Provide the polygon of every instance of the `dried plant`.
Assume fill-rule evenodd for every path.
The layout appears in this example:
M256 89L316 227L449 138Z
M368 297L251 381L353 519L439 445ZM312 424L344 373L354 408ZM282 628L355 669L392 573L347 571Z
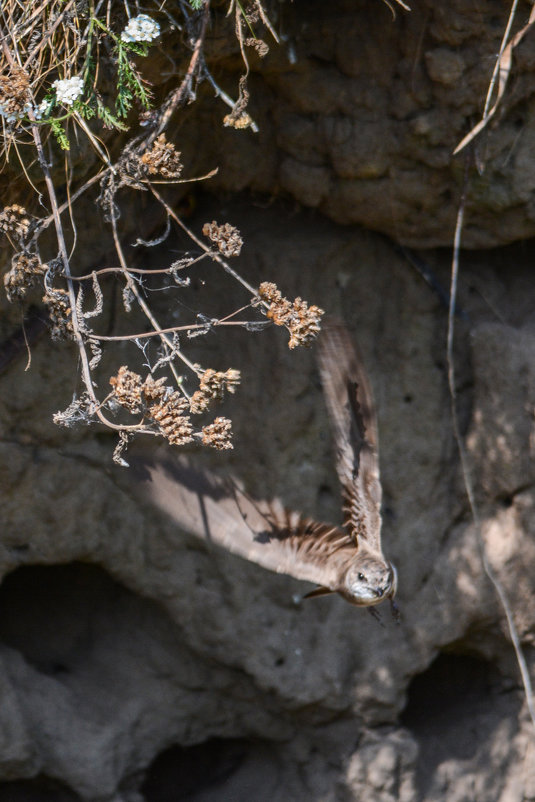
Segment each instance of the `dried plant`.
M45 264L42 264L40 260L37 256L22 252L15 254L12 259L12 267L4 276L4 284L8 300L13 301L15 298L22 299L26 293L27 289L36 283L36 281L44 275L49 267Z
M193 438L193 426L190 418L188 414L189 408L188 401L177 391L171 392L169 396L150 407L149 411L151 416L158 426L159 431L172 445L183 445L192 442Z
M212 369L208 369L201 375L199 389L195 391L190 400L190 408L193 413L198 414L208 409L211 401L215 399L219 401L223 400L225 390L233 395L241 379L240 372L234 369L230 369L225 372L219 372Z
M180 158L181 154L176 150L174 145L166 141L165 133L162 133L155 141L151 150L147 150L141 157L142 171L149 175L154 175L159 174L165 178L177 178L181 175L183 168Z
M21 240L29 233L30 225L30 221L24 208L18 204L4 207L0 215L0 231L7 235L13 235L17 240Z
M205 426L202 430L202 442L217 449L222 450L233 448L231 440L231 427L232 423L229 419L222 417L217 417L213 423Z
M121 366L116 376L110 377L110 383L113 388L109 401L115 402L132 414L141 416L145 426L163 437L172 445L184 445L195 440L219 449L233 448L231 440L231 421L218 416L211 424L204 425L201 430L196 430L191 420L191 413L198 414L205 411L211 399L222 400L224 389L233 392L240 380L239 371L230 369L224 373L208 370L200 377L200 388L189 400L178 391L165 384L166 376L156 380L149 374L143 382L141 376L130 370L125 366Z
M237 228L229 224L219 225L214 221L211 223L206 223L203 227L202 233L209 238L213 243L217 245L219 251L226 257L239 256L243 243L243 241Z
M32 160L43 173L39 191L48 204L48 216L36 218L37 201L29 214L19 203L9 203L0 214L0 229L15 253L3 280L8 300L23 300L29 287L40 283L53 339L65 339L75 343L81 368L80 388L64 411L56 413L53 420L60 425L97 422L117 432L119 440L113 458L124 465L123 455L134 434L160 436L175 446L195 442L219 449L232 449L232 424L229 418L213 415L212 408L237 389L241 378L236 368L216 369L192 362L186 353L190 339L229 325L253 331L273 323L288 327L291 347L309 344L318 330L322 311L298 298L289 302L271 282L254 288L225 259L239 257L244 243L239 230L229 223L206 222L202 230L209 244L189 228L154 185L201 180L182 177L187 171L178 148L165 135L172 117L195 98L199 82L208 81L231 110L223 124L258 129L247 111L249 67L245 47L252 48L262 57L269 47L254 29L262 29L278 40L260 1L256 0L245 10L232 0L230 6L245 71L239 80L237 100L233 100L216 84L203 56L210 12L210 0L192 0L172 6L151 0L136 17L119 0L44 0L38 5L7 0L1 4L0 107L4 154L14 148L19 159L32 148ZM118 190L148 192L161 207L166 234L149 242L138 238L136 245L144 249L160 244L173 228L186 233L194 249L158 269L138 267L128 258L118 223L123 201ZM215 318L197 314L179 324L159 320L150 304L150 291L186 288L198 264L214 260L245 297L233 300L223 316ZM68 245L64 217L77 229L77 200L95 186L100 188L98 202L107 223L115 251L114 262L85 275L80 272L77 247ZM177 33L190 49L189 64L177 71L181 81L155 104L152 89L143 76L143 65L160 35L170 42ZM57 146L68 152L76 129L76 138L86 137L100 160L91 176L80 184L74 183L69 154L63 187ZM116 322L118 333L110 334L99 323L107 302L106 290L110 276L118 282L122 296L125 316ZM105 348L113 358L113 345L132 343L139 347L139 364L122 364L118 359L111 377L97 370ZM137 333L126 322L136 308L145 320ZM122 138L122 150L112 158L114 142L105 129L115 129ZM49 228L54 231L57 250L50 248ZM107 388L100 394L99 383Z
M140 376L127 368L127 366L122 366L119 370L117 376L110 377L110 384L114 388L113 395L117 403L132 413L140 413L142 404L142 381Z
M293 349L300 345L309 345L320 330L320 321L325 311L314 305L310 306L304 301L298 297L292 302L284 298L274 283L264 282L259 286L258 295L261 300L269 303L267 315L277 326L285 326L290 333L289 348Z
M52 289L48 288L43 300L48 309L49 319L51 330L51 336L53 340L70 339L75 339L75 333L73 323L72 310L70 304L69 293L63 288Z

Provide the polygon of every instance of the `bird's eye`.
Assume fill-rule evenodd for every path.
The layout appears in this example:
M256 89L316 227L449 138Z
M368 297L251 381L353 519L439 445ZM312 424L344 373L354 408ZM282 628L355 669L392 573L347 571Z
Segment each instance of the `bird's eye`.
M361 581L366 581L366 578L364 574L362 573L358 573L358 579Z

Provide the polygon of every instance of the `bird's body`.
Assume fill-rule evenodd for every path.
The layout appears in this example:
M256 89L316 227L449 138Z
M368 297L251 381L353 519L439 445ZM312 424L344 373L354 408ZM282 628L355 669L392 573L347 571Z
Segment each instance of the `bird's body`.
M344 502L344 523L339 527L317 522L285 509L279 502L255 501L233 480L224 480L207 471L200 471L183 459L174 460L164 459L133 461L132 468L139 488L154 504L165 512L184 530L223 547L270 570L290 575L319 585L307 596L316 596L336 592L355 606L371 606L395 595L397 583L395 568L383 556L381 546L381 487L379 473L377 427L372 396L367 377L346 330L340 323L326 326L320 337L318 359L324 394L334 436L337 473L342 486Z

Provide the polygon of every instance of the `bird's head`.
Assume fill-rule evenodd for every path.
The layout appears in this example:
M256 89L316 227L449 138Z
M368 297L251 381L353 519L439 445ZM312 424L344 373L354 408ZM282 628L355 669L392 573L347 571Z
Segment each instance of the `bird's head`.
M372 552L364 554L360 550L354 562L345 573L341 586L338 591L347 601L358 606L370 606L378 604L387 598L393 599L397 588L397 572L392 563L385 561L382 555L376 555Z

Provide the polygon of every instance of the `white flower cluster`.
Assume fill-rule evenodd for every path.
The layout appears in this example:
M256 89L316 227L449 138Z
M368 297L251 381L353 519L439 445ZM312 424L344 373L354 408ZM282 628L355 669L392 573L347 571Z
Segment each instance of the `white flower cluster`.
M38 106L34 107L33 111L33 115L36 120L40 120L44 114L47 114L50 109L52 105L52 101L44 99Z
M22 110L16 112L14 111L4 111L4 105L0 103L0 116L4 118L8 123L12 123L22 118L27 115L32 108L32 104L30 103L25 104Z
M11 123L24 118L32 112L32 115L35 120L40 120L44 114L48 112L52 103L44 99L38 106L34 106L28 101L21 110L17 112L13 112L5 111L3 104L0 103L0 116L5 118L6 122Z
M160 35L160 27L158 23L149 16L144 13L130 19L121 35L121 39L126 42L151 42Z
M56 91L56 98L58 103L61 103L66 106L70 106L83 94L83 80L79 77L73 77L69 79L59 79L53 82L52 86Z

